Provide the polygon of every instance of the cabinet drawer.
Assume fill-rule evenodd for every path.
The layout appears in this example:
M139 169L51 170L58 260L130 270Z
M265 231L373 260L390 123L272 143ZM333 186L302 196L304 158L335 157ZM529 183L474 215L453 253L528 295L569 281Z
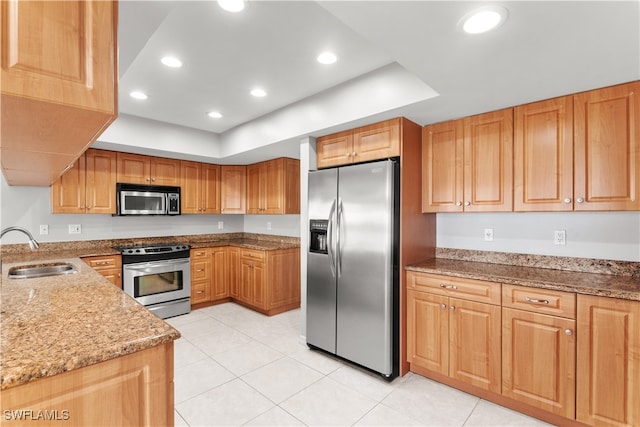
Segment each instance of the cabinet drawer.
M201 249L192 249L190 252L190 256L192 260L195 259L201 259L206 258L209 254L209 250L205 248Z
M576 316L576 295L572 293L536 288L525 287L506 284L502 286L503 297L502 299L504 307L516 308L522 310L574 319Z
M206 280L208 277L208 261L204 260L199 260L201 261L196 260L191 263L191 276L192 281L202 280Z
M258 261L264 261L265 259L265 251L262 250L244 249L245 248L241 249L241 257Z
M442 295L452 296L456 298L473 300L473 301L499 305L501 300L500 283L478 281L476 280L414 272L407 272L407 286L411 289Z
M91 257L83 258L83 261L91 267L96 270L115 269L121 269L121 256L106 256L104 257Z
M191 288L191 304L196 304L202 302L209 301L208 290L208 285L205 283L193 283L192 281Z

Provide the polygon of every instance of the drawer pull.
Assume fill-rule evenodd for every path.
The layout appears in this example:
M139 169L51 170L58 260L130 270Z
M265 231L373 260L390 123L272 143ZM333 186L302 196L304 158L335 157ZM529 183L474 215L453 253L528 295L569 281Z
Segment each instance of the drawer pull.
M100 265L98 266L107 265L109 264L109 261L98 261L94 263L96 264L94 265Z
M456 290L457 288L457 286L456 285L446 284L440 284L440 287L444 289L451 289Z
M441 309L446 309L446 304L442 303L444 304L441 304Z
M567 336L571 336L573 333L574 332L570 329L565 329L565 333Z
M196 291L196 294L201 294L204 292L202 291Z
M456 310L455 309L455 306L451 306L448 308L452 311Z
M196 272L203 272L206 270L202 269L196 269Z
M525 302L527 302L535 304L549 304L549 301L547 300L533 299L529 297L525 296L524 299Z

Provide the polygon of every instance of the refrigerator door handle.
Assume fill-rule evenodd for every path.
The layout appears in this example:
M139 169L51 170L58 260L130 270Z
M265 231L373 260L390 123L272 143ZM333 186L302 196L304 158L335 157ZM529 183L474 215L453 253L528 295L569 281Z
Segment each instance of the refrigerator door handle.
M336 250L337 254L336 259L336 266L337 274L338 278L341 277L342 267L342 248L343 244L342 240L342 232L344 220L343 215L344 206L341 198L340 197L338 202L337 217L337 235Z
M336 278L336 273L335 258L333 248L333 230L335 221L334 216L335 216L336 200L334 199L330 209L327 227L327 250L331 272L333 277Z

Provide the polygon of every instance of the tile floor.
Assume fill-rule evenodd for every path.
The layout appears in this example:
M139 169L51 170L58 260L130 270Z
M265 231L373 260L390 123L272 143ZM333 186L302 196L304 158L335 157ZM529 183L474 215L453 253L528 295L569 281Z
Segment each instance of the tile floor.
M300 338L300 309L270 317L264 316L233 303L227 303L194 311L189 314L166 320L181 332L182 338L175 342L175 426L351 426L549 426L545 423L411 373L390 383L335 359L309 350Z

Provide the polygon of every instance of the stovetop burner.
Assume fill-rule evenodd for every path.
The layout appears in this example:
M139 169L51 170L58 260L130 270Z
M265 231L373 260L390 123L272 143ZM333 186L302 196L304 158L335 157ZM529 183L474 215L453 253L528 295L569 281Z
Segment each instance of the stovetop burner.
M190 245L179 243L162 243L158 244L145 244L126 246L117 246L113 248L117 250L123 255L144 255L179 252L190 250Z

